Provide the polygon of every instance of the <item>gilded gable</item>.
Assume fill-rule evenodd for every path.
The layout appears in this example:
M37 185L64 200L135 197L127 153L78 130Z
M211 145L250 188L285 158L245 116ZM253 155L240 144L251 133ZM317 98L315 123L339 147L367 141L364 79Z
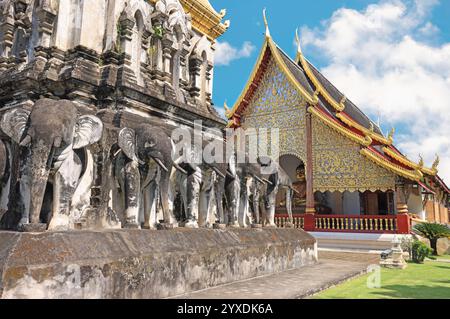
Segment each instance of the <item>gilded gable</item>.
M379 190L384 191L395 189L395 174L375 164L360 154L360 146L356 143L338 133L324 124L318 119L313 117L313 153L314 189L317 191L364 191L368 190L373 191Z
M280 156L288 154L295 155L301 159L306 160L305 143L305 123L306 101L291 84L288 80L285 75L272 59L262 80L251 101L242 116L242 128L246 129L251 128L264 128L279 129L280 148L279 146Z

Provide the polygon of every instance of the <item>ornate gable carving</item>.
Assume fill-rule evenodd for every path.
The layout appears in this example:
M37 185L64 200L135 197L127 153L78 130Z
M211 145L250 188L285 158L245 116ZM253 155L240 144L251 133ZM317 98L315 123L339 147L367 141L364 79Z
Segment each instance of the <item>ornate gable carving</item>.
M330 191L364 191L368 190L373 191L382 190L380 191L395 190L395 185L396 175L372 162L360 154L360 146L356 143L344 137L328 127L319 120L313 117L313 153L314 189L321 192Z
M280 133L280 156L289 154L295 155L304 161L306 159L305 144L305 115L307 102L303 98L291 84L283 72L279 68L272 58L266 72L248 107L242 115L242 126L244 129L253 128L278 128Z

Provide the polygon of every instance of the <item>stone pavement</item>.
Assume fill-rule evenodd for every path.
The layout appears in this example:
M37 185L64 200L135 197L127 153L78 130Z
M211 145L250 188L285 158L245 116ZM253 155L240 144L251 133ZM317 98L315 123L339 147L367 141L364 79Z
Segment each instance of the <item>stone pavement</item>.
M292 299L305 298L349 279L365 273L369 264L378 263L378 256L367 254L343 253L334 252L330 253L321 251L319 254L319 263L315 265L271 275L259 277L248 280L232 283L199 291L179 296L173 297L177 299Z

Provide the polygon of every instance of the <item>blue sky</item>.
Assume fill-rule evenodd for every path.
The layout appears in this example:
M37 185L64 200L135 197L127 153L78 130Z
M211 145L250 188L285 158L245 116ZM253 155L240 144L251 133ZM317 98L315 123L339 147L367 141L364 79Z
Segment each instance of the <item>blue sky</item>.
M396 128L396 145L412 159L417 161L420 152L429 166L433 163L436 152L441 156L440 175L450 184L450 0L386 0L378 1L356 0L341 1L337 0L209 0L217 10L227 8L227 19L231 19L231 27L218 41L218 50L214 80L214 103L220 108L226 99L230 107L234 104L248 78L264 39L264 25L262 19L262 9L266 7L272 37L289 55L295 57L294 32L297 27L301 30L303 49L308 58L342 91L370 116L375 121L380 121L383 131L388 131L392 126Z

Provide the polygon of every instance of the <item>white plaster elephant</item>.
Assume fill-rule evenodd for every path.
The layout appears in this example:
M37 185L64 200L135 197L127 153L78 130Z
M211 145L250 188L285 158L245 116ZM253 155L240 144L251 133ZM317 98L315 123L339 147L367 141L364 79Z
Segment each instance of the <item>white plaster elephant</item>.
M66 230L70 228L71 219L70 210L72 197L78 185L83 167L82 159L83 155L81 151L87 146L97 142L102 138L103 125L100 119L92 115L80 115L77 106L68 100L39 99L34 105L31 112L20 108L12 110L4 114L1 123L2 130L15 142L28 149L29 155L21 162L22 174L20 181L20 191L24 206L24 210L17 228L24 231L44 231L48 226L48 230ZM51 215L46 217L41 214L47 183L51 183L53 187Z

